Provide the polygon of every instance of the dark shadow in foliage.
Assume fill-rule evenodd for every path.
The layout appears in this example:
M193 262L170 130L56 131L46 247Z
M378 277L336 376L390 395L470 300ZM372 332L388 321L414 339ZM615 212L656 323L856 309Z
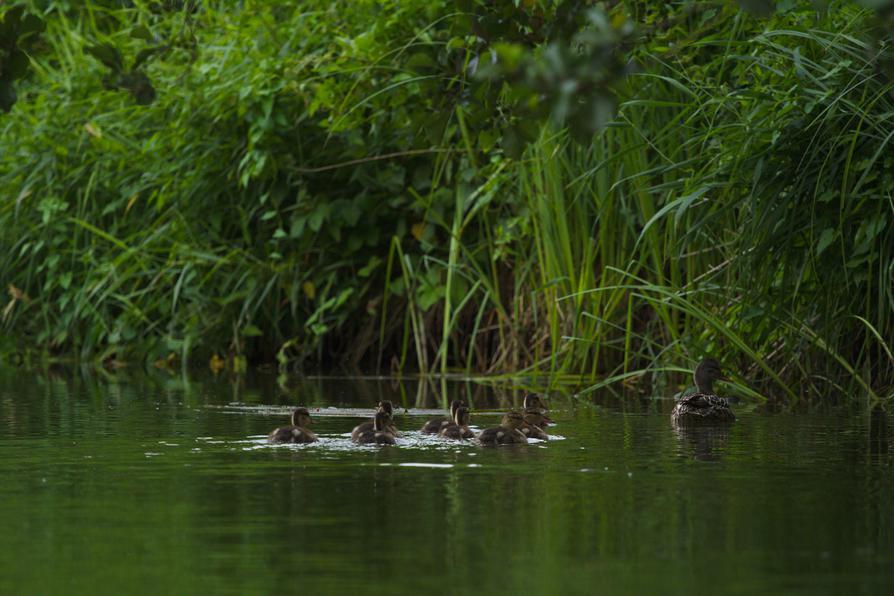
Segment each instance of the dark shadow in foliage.
M625 18L612 19L601 9L584 2L565 2L555 6L538 6L522 9L508 3L472 2L470 28L478 41L469 48L476 56L467 65L475 83L469 95L479 102L498 107L497 115L502 131L502 147L512 156L520 156L525 146L539 135L541 122L549 120L558 130L566 126L576 141L586 142L614 116L615 94L612 87L629 73L627 53L631 46L633 27Z
M17 100L17 95L14 82L22 78L28 73L29 59L25 50L37 40L45 28L45 22L33 14L26 14L23 6L17 6L6 11L0 19L0 109L8 113Z
M147 105L153 102L156 96L155 90L149 77L143 72L142 67L151 56L164 52L169 47L164 44L158 44L147 47L138 52L130 68L126 69L120 51L110 44L104 43L86 47L86 51L108 68L110 72L103 79L104 86L108 89L113 89L125 90L131 93L137 103L141 105ZM152 43L156 41L151 32L145 27L137 27L130 33L134 37Z

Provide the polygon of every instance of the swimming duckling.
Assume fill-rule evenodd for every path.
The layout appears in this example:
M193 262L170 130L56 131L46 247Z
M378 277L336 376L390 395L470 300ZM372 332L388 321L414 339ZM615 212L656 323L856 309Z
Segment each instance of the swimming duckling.
M454 419L455 421L456 410L460 407L465 405L463 401L459 400L452 400L449 407L450 416L447 418L442 417L433 419L426 422L420 432L431 434L436 434L446 427L455 424Z
M519 429L527 438L533 438L545 440L549 438L547 434L543 429L550 419L542 414L537 408L526 408L523 415L524 422Z
M529 394L525 396L523 406L526 420L542 428L554 423L552 419L547 416L548 409L546 408L545 404L539 396L535 394Z
M672 412L672 419L675 424L683 424L693 422L727 422L735 420L735 416L730 408L727 399L714 395L713 384L715 380L729 381L727 377L723 376L719 363L714 358L708 358L699 363L694 372L694 379L697 389L696 393L684 396L676 403Z
M482 430L477 436L477 440L481 443L487 445L509 444L520 443L527 443L526 437L518 428L524 424L524 418L521 413L515 411L511 411L504 415L500 426Z
M466 406L457 407L454 417L454 423L446 426L439 431L438 436L443 438L459 440L464 439L468 439L474 437L474 433L468 428L470 421L470 411Z
M391 401L387 400L383 400L378 403L376 412L383 411L387 414L388 419L384 428L394 436L401 436L393 420L393 405ZM352 431L351 438L356 441L357 437L363 432L372 431L374 428L374 422L375 418L371 418L355 427Z
M540 408L534 407L525 407L523 414L526 423L540 427L541 429L545 428L550 424L554 424L554 421L545 414Z
M372 429L358 433L356 437L352 435L352 440L357 443L362 444L396 444L395 435L387 429L392 420L384 409L379 409L376 414L374 420L374 425Z
M291 417L291 425L278 428L271 432L268 437L268 441L272 443L309 443L317 441L317 436L305 427L313 423L307 408L301 407L294 410Z
M524 398L523 407L524 409L535 408L539 409L542 412L546 412L547 408L541 398L536 394L526 394Z

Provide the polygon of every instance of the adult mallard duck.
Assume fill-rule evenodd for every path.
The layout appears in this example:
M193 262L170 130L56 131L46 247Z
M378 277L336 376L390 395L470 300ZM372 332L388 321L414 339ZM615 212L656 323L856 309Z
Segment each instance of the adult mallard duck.
M352 432L352 440L357 443L362 444L396 444L395 435L388 429L391 419L385 410L380 408L376 413L373 423L373 428L356 434L356 438Z
M727 377L723 376L719 363L714 358L707 358L699 363L694 372L694 379L697 389L696 393L683 396L676 404L672 412L672 419L675 424L680 424L704 422L727 422L735 420L735 416L731 410L727 399L717 396L714 392L712 383L716 380L729 381Z
M428 434L437 434L446 427L454 424L456 410L460 407L465 406L464 402L460 400L452 400L449 407L450 418L441 417L433 419L426 422L420 431Z
M317 441L317 436L305 427L313 423L309 411L305 407L301 407L294 410L291 417L291 425L278 428L271 432L268 437L268 441L272 443L309 443Z
M377 404L376 415L380 410L386 414L387 419L384 423L384 429L395 436L401 436L393 420L393 405L391 401L387 400L382 400ZM351 438L356 441L357 437L362 433L374 430L374 425L375 417L363 422L355 427L352 431Z
M524 418L522 414L516 411L511 411L504 415L500 426L482 430L476 437L481 444L488 445L527 443L526 437L519 429L524 423Z
M475 434L469 429L470 417L470 411L466 406L461 406L456 409L454 417L454 423L443 427L438 434L439 437L458 440L472 438Z

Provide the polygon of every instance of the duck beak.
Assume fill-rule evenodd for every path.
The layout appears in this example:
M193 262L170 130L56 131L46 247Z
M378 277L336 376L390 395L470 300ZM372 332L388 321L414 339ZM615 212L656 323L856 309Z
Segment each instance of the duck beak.
M718 377L717 376L718 380L723 381L728 383L732 383L733 382L732 379L727 376L723 375Z

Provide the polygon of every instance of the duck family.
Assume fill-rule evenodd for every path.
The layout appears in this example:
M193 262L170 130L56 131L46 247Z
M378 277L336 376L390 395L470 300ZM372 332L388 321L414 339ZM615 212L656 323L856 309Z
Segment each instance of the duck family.
M471 409L461 400L452 400L449 407L449 417L441 417L426 421L419 432L451 440L474 440L483 445L523 444L530 439L549 440L549 435L543 430L553 422L541 397L535 394L527 394L524 399L522 411L510 411L503 416L500 425L482 430L476 434L470 429ZM727 399L719 396L714 392L714 381L730 381L723 373L719 362L713 358L706 358L699 363L693 373L696 392L682 396L675 404L671 416L674 426L730 423L736 418ZM351 440L358 444L395 444L400 434L393 419L394 409L392 402L384 400L378 403L373 417L359 424L352 430ZM313 424L308 408L300 407L293 411L290 425L277 428L268 435L270 443L311 443L317 441L317 435L306 427Z
M469 428L471 420L471 409L461 400L453 400L450 405L450 418L436 418L426 422L419 431L426 434L435 434L442 439L457 440L475 439L481 445L494 445L527 443L529 437L544 440L549 438L543 427L552 423L542 399L535 395L525 396L523 412L511 411L505 414L499 426L485 429L476 434ZM360 423L351 431L351 440L358 444L396 444L396 439L400 434L393 420L394 407L390 401L383 400L378 403L373 418ZM268 439L270 443L310 443L317 440L317 436L306 427L313 423L308 408L300 407L292 412L291 425L278 428L269 434Z

